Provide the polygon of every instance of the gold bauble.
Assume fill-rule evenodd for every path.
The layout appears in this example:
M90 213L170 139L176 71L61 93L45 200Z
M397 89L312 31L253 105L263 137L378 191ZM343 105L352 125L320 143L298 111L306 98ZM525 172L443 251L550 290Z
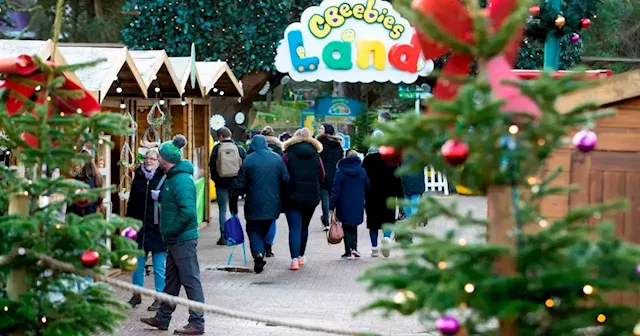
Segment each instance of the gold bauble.
M120 269L125 272L133 272L137 269L138 265L138 261L136 257L132 257L128 255L125 255L120 258Z
M563 16L559 15L558 14L557 20L556 18L555 23L556 27L561 28L566 24L566 20Z

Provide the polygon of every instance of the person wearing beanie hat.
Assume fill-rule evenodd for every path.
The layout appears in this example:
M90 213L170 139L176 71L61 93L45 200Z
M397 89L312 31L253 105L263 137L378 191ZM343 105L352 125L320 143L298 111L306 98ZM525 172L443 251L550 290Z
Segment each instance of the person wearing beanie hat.
M188 299L204 303L204 296L200 276L200 271L197 254L198 230L196 203L196 187L192 177L194 170L193 165L187 160L182 159L182 149L188 144L184 136L178 134L172 141L163 143L159 149L159 164L166 174L166 180L159 182L159 192L152 192L152 198L160 201L160 230L163 240L167 245L166 270L166 277L164 293L175 296L179 295L181 287L184 285ZM168 303L163 303L154 317L139 319L143 323L161 330L167 330L171 320L171 316L176 307ZM175 330L174 334L193 335L204 335L204 313L189 310L189 324L181 329Z
M282 157L284 154L282 148L282 142L279 138L275 136L275 132L271 126L265 126L262 131L261 133L265 138L267 142L268 147L274 152Z
M321 195L322 215L321 220L324 231L329 231L329 208L332 191L332 187L337 169L337 164L343 157L342 138L335 134L335 129L332 125L325 123L320 126L318 134L316 138L323 146L323 150L320 155L326 174L325 180L321 185Z

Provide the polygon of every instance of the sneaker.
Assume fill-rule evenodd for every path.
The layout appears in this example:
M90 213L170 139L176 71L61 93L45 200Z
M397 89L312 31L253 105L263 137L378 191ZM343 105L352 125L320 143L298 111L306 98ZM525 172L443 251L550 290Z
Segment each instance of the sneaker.
M379 249L376 247L372 247L371 256L371 257L375 258L379 257Z
M324 225L323 230L324 231L326 232L329 231L329 226L328 225Z
M180 335L204 335L204 331L203 327L202 329L195 327L191 325L186 325L186 326L180 329L176 329L173 334Z
M129 305L133 308L134 308L138 305L141 304L142 300L141 295L137 294L134 294L128 302Z
M259 255L255 257L254 262L254 269L255 273L259 274L263 271L265 264L266 266L266 261L264 261L264 258L262 254L257 254Z
M291 265L290 266L290 270L298 270L300 269L299 260L297 259L292 259Z
M299 266L304 266L306 262L306 258L304 256L300 256L298 259L298 262Z
M154 317L150 317L152 318L141 318L140 321L145 324L152 327L156 328L156 329L165 331L168 330L168 325L163 324L161 321Z
M361 254L356 250L352 250L351 252L351 256L355 259L357 259L361 258Z
M390 256L390 249L391 239L387 237L383 237L381 242L382 244L381 252L384 257L387 258Z
M223 237L220 237L216 244L220 246L225 246L227 245L226 242Z
M353 258L350 252L344 252L346 253L341 256L341 259L345 260L349 260Z
M155 311L159 310L162 304L160 301L156 300L146 309L149 311Z

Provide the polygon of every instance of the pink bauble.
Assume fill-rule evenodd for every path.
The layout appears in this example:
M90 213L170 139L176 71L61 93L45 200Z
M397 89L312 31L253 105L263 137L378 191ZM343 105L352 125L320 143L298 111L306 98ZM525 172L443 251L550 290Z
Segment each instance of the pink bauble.
M591 152L595 147L597 143L597 135L593 132L589 130L582 130L575 134L572 141L573 145L579 150L584 153Z
M137 231L129 226L121 231L121 235L124 237L134 240L136 240L137 236Z
M570 41L571 43L575 43L574 44L579 42L580 40L580 35L576 33L575 33L571 36Z
M455 335L458 331L460 327L458 320L454 317L448 316L442 316L436 320L436 326L441 333L446 336L451 336Z

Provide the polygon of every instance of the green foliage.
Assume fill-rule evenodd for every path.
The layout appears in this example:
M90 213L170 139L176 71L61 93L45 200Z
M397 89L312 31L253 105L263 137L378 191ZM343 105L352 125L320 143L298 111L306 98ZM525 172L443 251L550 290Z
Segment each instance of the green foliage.
M534 178L545 164L552 150L564 146L564 140L574 128L594 127L593 119L611 115L612 111L598 111L598 106L586 102L566 113L560 113L554 106L560 97L592 83L579 82L572 78L553 79L551 73L544 72L538 80L509 84L516 86L540 108L541 115L538 119L504 110L504 101L495 97L485 77L466 78L458 96L451 101L429 100L433 114L417 116L410 114L395 122L381 125L386 137L377 143L402 148L405 162L411 161L410 169L418 170L429 164L455 183L490 193L496 188L523 191L514 202L516 218L509 234L517 243L512 249L497 244L462 240L458 229L474 227L484 230L493 224L469 214L459 214L456 204L433 197L424 197L415 215L395 226L396 246L404 257L372 267L363 276L370 289L388 294L387 298L377 300L366 308L417 316L428 323L443 315L456 315L470 335L499 335L495 319L515 320L519 335L575 335L595 326L598 335L631 335L640 313L640 307L619 305L608 301L608 295L617 291L639 292L640 277L636 270L640 256L640 248L626 243L615 237L612 223L607 222L594 226L589 223L626 206L627 201L617 201L578 208L570 208L566 216L556 219L547 218L540 208L540 201L546 197L566 194L576 188L558 186L551 182L561 173L558 168L541 181ZM441 153L442 144L451 139L457 139L469 145L469 156L461 167L451 167ZM454 220L457 227L441 237L414 229L417 225L442 218ZM514 260L515 273L506 274L495 269L496 261ZM424 16L416 15L413 21L432 36L434 25L423 24ZM495 51L491 49L475 49L479 60L489 59ZM505 39L511 32L504 30L493 37L485 36L488 45L494 44L493 39ZM595 289L591 295L585 295L583 289L587 284ZM523 230L528 225L539 225L543 230ZM516 12L510 19L523 19L523 12ZM599 314L607 316L604 323L596 321ZM451 36L443 36L439 40L447 44ZM550 308L546 306L547 300L554 300ZM464 290L469 283L474 290ZM474 20L485 20L480 14ZM514 133L513 125L520 126Z
M94 113L88 116L76 112L72 105L58 111L53 102L78 96L84 93L61 89L63 70L78 66L53 68L36 59L43 80L35 82L18 76L5 77L6 82L19 82L34 90L32 97L24 97L19 92L6 89L0 90L0 125L7 136L0 138L0 146L10 147L25 170L25 177L18 177L15 172L4 166L0 166L0 186L4 189L0 201L0 213L7 214L8 198L23 194L28 204L28 213L16 213L0 217L0 256L11 256L21 247L27 252L0 266L0 287L8 289L0 294L0 305L3 309L0 321L0 334L6 335L20 329L28 335L90 335L102 332L115 332L118 322L127 318L123 311L127 306L115 298L112 290L104 284L89 284L82 278L53 269L38 259L38 255L45 255L82 268L80 257L89 247L100 254L99 264L93 271L103 272L103 267L117 261L124 255L137 256L136 242L114 234L125 227L138 227L137 221L112 215L109 220L98 214L81 217L71 214L64 215L65 206L84 200L95 201L103 192L110 192L110 188L91 190L87 184L65 177L74 165L82 165L92 158L77 150L88 143L98 144L100 134L125 135L133 132L126 118L114 113ZM15 285L17 280L26 286L26 293L17 300L9 299L9 284ZM5 106L9 97L25 103L17 113L10 115ZM105 244L108 237L118 249L110 251ZM25 269L25 278L11 278L20 269ZM33 136L37 144L25 141L25 133ZM62 177L53 177L51 172L58 169ZM40 203L43 197L51 198L46 205ZM42 90L35 92L36 85L40 85ZM78 284L83 284L84 289L77 289ZM44 97L52 97L51 103Z
M227 61L237 76L261 70L274 71L273 65L277 44L284 36L284 30L289 23L297 19L306 7L319 3L318 1L286 0L265 0L261 1L239 0L221 0L213 2L200 1L196 2L183 1L172 3L166 0L149 0L144 2L128 1L124 8L128 11L139 11L139 15L127 18L126 26L122 33L124 43L129 47L135 49L165 49L172 56L182 56L190 54L190 43L195 43L198 54L208 61Z
M269 125L275 128L290 127L300 127L301 123L301 110L309 108L309 104L302 101L283 101L281 105L273 101L267 109L267 102L254 102L253 107L257 110L257 114L251 126L252 129L261 129L265 126Z
M377 119L377 113L365 110L363 110L359 116L355 120L354 127L355 125L355 130L351 137L351 148L361 153L367 154L369 146L368 139L369 136L373 130L374 125Z

